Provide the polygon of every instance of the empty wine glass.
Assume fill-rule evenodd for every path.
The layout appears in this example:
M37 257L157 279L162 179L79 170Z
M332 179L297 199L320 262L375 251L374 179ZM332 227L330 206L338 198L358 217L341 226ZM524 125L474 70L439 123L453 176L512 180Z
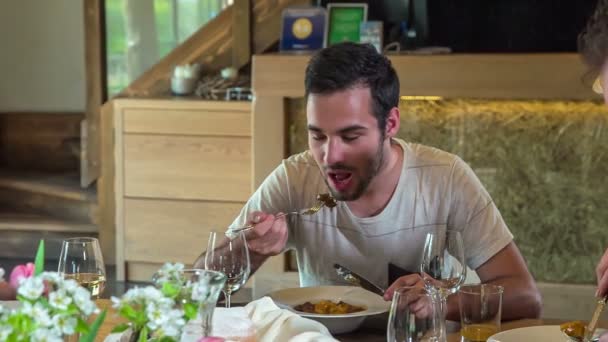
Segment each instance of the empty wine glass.
M205 269L218 271L223 273L227 276L223 291L225 298L225 304L228 309L231 304L231 295L242 287L246 282L250 274L250 262L248 249L244 233L235 233L229 239L222 233L212 231L209 236L208 247L204 258Z
M387 329L387 342L434 342L445 341L446 336L442 326L441 306L440 299L435 295L428 292L423 288L417 287L404 287L395 290L391 305Z
M73 279L81 286L89 290L92 298L98 299L105 289L106 277L105 265L99 243L96 238L82 237L65 239L62 244L58 267L58 273L65 279Z
M464 281L466 276L466 269L464 257L464 250L462 237L459 231L452 230L438 231L427 233L424 247L421 265L421 275L424 281L427 291L438 296L441 302L441 311L443 319L443 324L445 329L445 317L447 313L447 297L451 294L456 293Z

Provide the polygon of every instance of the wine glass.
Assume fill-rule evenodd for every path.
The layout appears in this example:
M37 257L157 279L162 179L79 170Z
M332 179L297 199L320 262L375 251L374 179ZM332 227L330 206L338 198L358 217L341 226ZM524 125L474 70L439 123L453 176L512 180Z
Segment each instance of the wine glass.
M424 281L427 291L439 297L441 304L441 311L443 319L443 327L445 332L445 317L447 313L447 297L451 294L456 293L464 281L466 276L466 271L463 242L461 232L454 230L448 230L442 231L438 231L427 233L423 253L421 265L421 275Z
M445 341L446 336L445 332L442 328L441 303L437 296L427 292L424 288L416 287L404 287L395 290L391 305L387 329L387 342L434 342Z
M228 238L224 233L212 231L209 236L208 247L205 256L205 269L218 271L223 273L227 276L223 291L225 298L225 305L228 309L231 304L231 294L241 288L246 282L250 274L250 261L248 249L244 233L236 233Z
M105 289L106 279L105 267L102 254L98 240L96 238L82 237L67 239L63 241L59 259L58 272L65 279L73 279L81 286L89 290L93 299L98 299Z

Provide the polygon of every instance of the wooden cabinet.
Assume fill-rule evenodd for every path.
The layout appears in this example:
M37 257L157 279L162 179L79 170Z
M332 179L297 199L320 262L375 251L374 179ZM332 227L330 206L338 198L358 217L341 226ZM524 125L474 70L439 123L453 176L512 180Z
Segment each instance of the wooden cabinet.
M190 264L205 250L209 231L214 229L223 231L232 221L252 192L251 172L251 104L247 102L214 102L194 100L146 100L120 99L113 101L114 125L114 176L117 279L149 280L151 275L165 262L169 261Z

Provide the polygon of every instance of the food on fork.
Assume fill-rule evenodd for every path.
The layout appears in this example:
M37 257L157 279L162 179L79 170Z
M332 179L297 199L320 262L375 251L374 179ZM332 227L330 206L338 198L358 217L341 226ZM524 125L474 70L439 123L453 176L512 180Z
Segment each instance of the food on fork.
M570 321L572 322L567 322L560 325L560 330L564 333L569 336L577 339L582 340L585 334L585 331L586 327L584 322L580 321Z
M362 311L366 309L365 307L361 306L352 305L345 302L344 301L334 302L330 300L322 300L315 304L310 302L306 302L302 304L294 306L294 309L301 312L319 314L347 314Z
M334 208L337 204L337 201L329 193L324 193L322 194L318 194L316 200L322 202L326 207L330 208Z

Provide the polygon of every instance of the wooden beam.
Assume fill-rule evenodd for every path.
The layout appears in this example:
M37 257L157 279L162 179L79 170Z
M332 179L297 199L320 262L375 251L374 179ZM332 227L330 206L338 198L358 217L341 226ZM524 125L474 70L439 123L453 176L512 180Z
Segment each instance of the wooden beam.
M86 105L84 126L81 135L81 186L86 187L96 180L100 173L100 154L99 150L100 138L100 107L106 100L107 95L106 80L104 12L104 0L83 0L84 6L85 48Z
M576 53L552 53L550 54L462 54L427 56L399 55L388 55L399 76L401 95L438 96L454 98L535 99L595 99L599 98L581 81L587 69ZM311 55L290 55L269 54L253 56L252 86L256 96L302 97L304 93L304 72Z
M232 19L232 38L233 42L232 57L232 66L238 69L241 66L248 64L251 58L251 0L235 0Z

